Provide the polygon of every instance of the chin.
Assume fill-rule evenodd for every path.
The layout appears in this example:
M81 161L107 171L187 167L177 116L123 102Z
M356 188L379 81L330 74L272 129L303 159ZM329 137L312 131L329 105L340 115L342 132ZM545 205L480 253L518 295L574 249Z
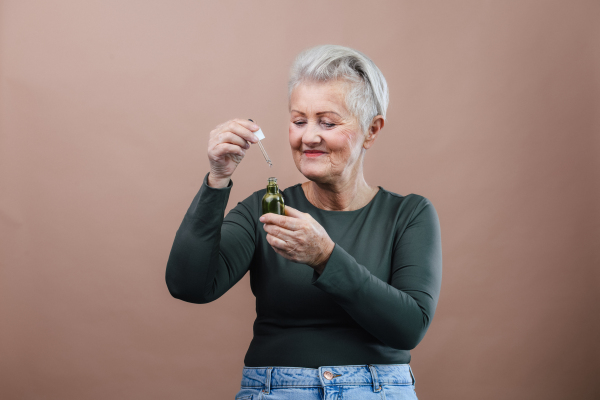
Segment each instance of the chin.
M328 175L326 165L321 162L314 162L312 159L307 162L302 162L302 154L300 151L294 158L294 160L297 168L299 172L308 179L312 181L319 182L325 182Z
M302 174L308 179L312 181L319 182L323 182L327 180L327 174L323 167L319 168L316 166L312 166L308 167L304 166L299 169Z

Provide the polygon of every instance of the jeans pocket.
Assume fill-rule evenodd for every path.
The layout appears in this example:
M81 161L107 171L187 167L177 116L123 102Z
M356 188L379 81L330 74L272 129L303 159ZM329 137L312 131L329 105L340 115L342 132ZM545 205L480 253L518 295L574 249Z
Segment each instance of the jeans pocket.
M235 396L235 400L260 400L262 396L259 395L262 393L262 390L258 388L254 389L248 388L242 388Z

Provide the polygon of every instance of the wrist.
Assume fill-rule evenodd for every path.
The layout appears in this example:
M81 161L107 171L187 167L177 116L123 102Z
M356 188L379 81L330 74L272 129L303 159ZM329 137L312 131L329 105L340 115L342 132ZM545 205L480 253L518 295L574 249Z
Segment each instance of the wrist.
M324 257L318 262L318 264L313 267L317 272L320 276L322 274L331 255L335 246L335 242L334 242L330 240L330 243L327 249L323 254Z
M213 176L215 175L211 172L210 172L207 179L208 186L214 188L224 188L228 187L230 181L230 177L223 177Z

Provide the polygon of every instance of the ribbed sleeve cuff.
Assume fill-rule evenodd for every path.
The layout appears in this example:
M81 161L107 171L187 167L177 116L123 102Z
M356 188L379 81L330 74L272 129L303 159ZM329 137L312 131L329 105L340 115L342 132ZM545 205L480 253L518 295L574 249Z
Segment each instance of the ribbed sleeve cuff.
M311 283L315 286L341 300L345 299L351 301L351 298L362 288L364 283L370 278L371 273L363 266L357 263L355 259L337 244L336 244L326 265L321 275L314 271Z

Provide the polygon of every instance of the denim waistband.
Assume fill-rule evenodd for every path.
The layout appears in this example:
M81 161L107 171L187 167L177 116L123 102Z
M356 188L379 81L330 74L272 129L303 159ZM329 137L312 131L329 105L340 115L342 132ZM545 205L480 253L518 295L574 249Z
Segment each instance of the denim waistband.
M364 365L322 366L318 368L278 367L243 367L241 388L263 388L268 394L271 388L280 387L320 387L334 385L372 385L374 390L378 390L381 384L410 385L415 383L414 375L409 364L368 364Z

